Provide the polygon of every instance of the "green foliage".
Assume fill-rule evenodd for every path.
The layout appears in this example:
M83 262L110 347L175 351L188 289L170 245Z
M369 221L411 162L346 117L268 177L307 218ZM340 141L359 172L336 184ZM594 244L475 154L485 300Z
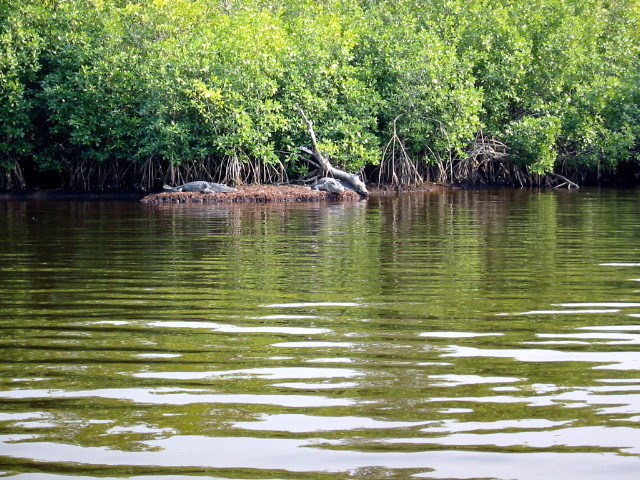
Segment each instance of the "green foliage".
M30 5L15 7L5 2L1 2L0 10L0 65L0 167L11 169L17 159L30 153L32 148L31 136L33 127L31 113L33 102L31 87L40 68L39 55L42 44L40 36L29 26L28 15L34 11Z
M310 166L298 156L298 148L311 142L295 105L300 105L314 124L321 150L338 166L352 171L377 164L396 124L398 136L414 160L432 162L452 156L462 158L480 129L506 142L515 162L540 173L553 170L559 162L576 170L615 169L620 162L638 158L640 147L640 5L634 0L432 0L424 3L411 0L323 0L242 0L235 2L212 2L208 0L0 0L0 167L32 162L41 169L65 171L74 160L100 166L155 161L184 166L206 160L209 165L222 165L228 157L263 165L287 163L290 171L302 175Z
M515 155L517 162L529 166L534 173L543 173L552 170L557 156L555 146L560 130L560 119L550 116L543 117L525 117L508 125L506 129L506 138Z
M480 127L479 116L482 105L481 91L473 85L473 76L468 64L461 60L443 38L435 33L430 22L425 25L424 13L410 4L404 6L382 3L370 11L367 36L361 39L359 59L370 73L381 95L382 105L379 120L384 127L380 134L389 135L394 119L402 115L398 133L403 138L411 154L423 157L435 152L438 156L447 156L450 149L460 154Z
M380 99L379 94L369 82L367 70L354 63L354 51L359 41L364 20L362 12L349 2L331 1L321 3L305 0L294 2L282 2L281 19L287 31L288 45L283 57L283 72L277 97L283 106L289 121L283 132L283 140L289 150L310 144L303 124L294 107L297 103L314 122L320 148L337 165L353 170L379 162L379 141L375 134Z
M626 0L620 2L555 0L512 1L508 0L460 2L453 0L430 1L431 17L436 19L442 36L457 46L458 56L470 63L476 86L482 91L483 107L480 117L486 129L493 134L515 142L512 147L524 156L516 159L538 172L553 170L556 158L579 169L590 169L602 164L612 167L638 149L640 142L637 127L636 103L638 83L633 84L630 78L637 78L638 68L640 13L637 2ZM530 139L523 138L528 129L535 137Z

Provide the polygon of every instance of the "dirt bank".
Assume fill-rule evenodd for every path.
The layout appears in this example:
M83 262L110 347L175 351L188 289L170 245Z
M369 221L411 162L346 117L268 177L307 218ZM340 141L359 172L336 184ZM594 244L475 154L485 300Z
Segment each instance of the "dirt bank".
M336 200L357 200L361 198L356 192L348 190L341 194L336 194L323 191L315 191L306 186L286 185L252 185L238 187L235 192L225 193L213 193L205 194L197 192L166 192L151 194L142 198L140 202L154 204L177 203L256 203L279 202L302 202Z
M246 203L336 201L354 201L362 198L356 193L349 190L340 195L321 191L313 191L309 187L301 185L251 185L249 186L239 186L237 192L208 194L186 192L174 193L163 192L150 194L138 191L92 192L72 191L60 189L32 190L21 190L6 192L0 192L0 200L138 200L150 204L191 203ZM455 187L430 183L400 187L392 186L367 186L371 196L386 195L417 191L436 191L449 190Z

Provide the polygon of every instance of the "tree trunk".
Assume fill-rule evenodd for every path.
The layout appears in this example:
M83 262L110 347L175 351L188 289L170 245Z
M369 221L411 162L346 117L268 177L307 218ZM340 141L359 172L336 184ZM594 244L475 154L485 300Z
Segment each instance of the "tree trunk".
M303 147L298 147L303 151L311 155L320 167L329 175L341 181L345 187L352 189L363 197L369 195L366 186L360 178L358 174L351 174L342 170L335 168L331 164L319 151L316 137L312 122L306 116L303 110L297 105L295 106L303 118L308 128L313 146L313 150Z

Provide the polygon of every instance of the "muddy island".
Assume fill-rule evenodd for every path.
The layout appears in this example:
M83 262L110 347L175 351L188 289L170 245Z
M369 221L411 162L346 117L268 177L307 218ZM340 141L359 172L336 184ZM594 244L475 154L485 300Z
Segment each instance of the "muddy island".
M346 189L341 193L336 193L320 190L314 190L307 186L301 185L249 185L247 186L238 186L235 191L225 193L177 192L164 192L147 195L141 199L141 203L156 204L197 203L243 203L292 202L328 201L342 200L357 201L362 197L353 190Z

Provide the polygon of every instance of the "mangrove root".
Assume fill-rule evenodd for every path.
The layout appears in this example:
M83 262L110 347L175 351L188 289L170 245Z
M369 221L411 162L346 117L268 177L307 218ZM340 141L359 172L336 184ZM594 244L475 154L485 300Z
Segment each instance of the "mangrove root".
M382 157L378 171L378 186L384 181L388 182L395 186L413 184L422 184L424 180L419 173L415 163L410 158L400 138L397 133L397 121L403 115L399 115L393 122L393 135L391 139L383 150Z

